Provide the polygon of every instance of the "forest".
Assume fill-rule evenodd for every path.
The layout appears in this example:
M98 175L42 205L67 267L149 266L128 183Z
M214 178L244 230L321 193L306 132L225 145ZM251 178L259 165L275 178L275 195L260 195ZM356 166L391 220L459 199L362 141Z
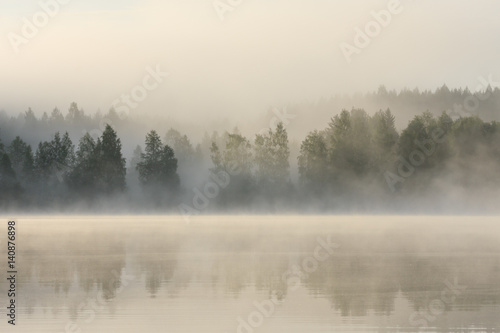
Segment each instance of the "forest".
M489 87L480 95L463 90L438 89L434 92L402 91L398 93L380 89L377 93L360 97L356 100L336 97L322 104L318 112L318 104L289 107L298 118L304 108L316 113L328 113L328 120L314 124L304 136L295 131L291 139L289 129L304 122L298 121L292 126L282 121L274 123L263 131L234 129L207 133L194 139L176 129L163 118L150 127L112 109L106 114L88 115L74 102L64 115L58 108L37 118L32 108L16 117L0 111L0 206L4 211L23 212L133 212L140 213L161 212L188 215L215 213L403 213L498 213L497 205L500 180L500 128L498 106L500 91ZM404 126L398 126L397 115L408 119ZM477 96L477 107L471 103L471 97ZM421 109L410 117L407 110ZM356 101L367 108L353 107Z

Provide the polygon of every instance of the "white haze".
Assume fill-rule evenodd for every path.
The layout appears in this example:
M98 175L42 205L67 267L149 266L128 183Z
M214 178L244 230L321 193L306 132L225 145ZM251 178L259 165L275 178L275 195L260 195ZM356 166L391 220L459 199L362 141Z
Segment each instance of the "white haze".
M114 100L142 82L146 67L159 65L171 75L132 112L138 115L161 116L183 122L205 123L208 131L212 122L227 119L239 125L262 116L272 106L318 100L335 94L374 91L382 83L389 89L415 88L434 89L445 83L450 87L478 87L477 76L500 78L498 60L500 45L494 40L500 25L498 18L500 3L492 0L472 1L401 1L403 9L381 33L348 65L339 47L342 42L353 43L355 26L362 28L372 19L370 12L386 9L388 1L266 0L245 0L221 21L212 5L213 0L87 1L70 1L27 45L21 45L19 55L14 52L7 37L8 32L20 33L23 17L31 18L40 8L37 1L23 1L22 5L6 0L0 0L0 47L2 58L0 62L0 108L11 114L23 112L31 106L37 115L50 111L56 106L65 111L73 100L88 113L108 110ZM334 115L341 110L331 110Z

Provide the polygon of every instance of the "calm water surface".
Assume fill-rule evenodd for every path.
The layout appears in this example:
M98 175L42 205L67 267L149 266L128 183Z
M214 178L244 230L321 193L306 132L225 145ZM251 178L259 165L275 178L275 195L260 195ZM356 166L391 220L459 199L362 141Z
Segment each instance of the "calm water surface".
M180 217L128 217L26 217L18 219L16 326L7 325L6 307L7 288L6 218L2 219L0 231L0 299L2 306L1 332L240 332L500 332L500 230L497 217L258 217L252 216L195 218L186 224Z

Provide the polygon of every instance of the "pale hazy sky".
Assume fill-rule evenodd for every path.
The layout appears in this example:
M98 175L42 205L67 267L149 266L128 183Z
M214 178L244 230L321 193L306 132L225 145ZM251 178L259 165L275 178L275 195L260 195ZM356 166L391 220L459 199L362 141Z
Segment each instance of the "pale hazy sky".
M73 100L90 113L108 110L113 101L142 83L148 66L154 68L157 64L170 75L131 112L159 113L181 119L224 117L244 119L265 112L268 106L291 102L312 101L338 93L376 90L381 83L390 88L408 88L434 89L446 82L451 88L468 86L473 90L478 84L477 77L491 75L500 82L500 44L498 39L500 4L498 0L461 1L451 0L401 0L402 12L392 16L390 23L348 64L340 49L341 42L353 44L355 26L363 29L372 19L371 12L386 9L390 1L316 0L243 0L221 21L211 0L72 0L61 8L37 34L15 52L7 35L12 32L22 36L23 17L32 20L34 14L41 11L39 0L0 0L0 108L13 113L25 111L30 105L38 115L56 106L65 111Z

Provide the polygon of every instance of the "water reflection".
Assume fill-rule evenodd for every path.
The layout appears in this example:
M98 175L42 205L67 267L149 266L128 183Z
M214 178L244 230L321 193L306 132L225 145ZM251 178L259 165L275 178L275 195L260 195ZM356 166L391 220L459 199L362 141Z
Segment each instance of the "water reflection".
M67 228L62 220L43 231L38 223L28 221L24 224L19 257L23 273L19 274L20 303L25 315L22 320L29 325L30 317L53 322L92 322L101 313L108 319L124 316L130 303L149 304L147 298L161 302L166 314L175 311L168 307L193 299L215 304L220 301L244 308L258 299L274 299L282 311L279 316L293 320L302 314L286 310L287 303L294 304L299 299L304 309L332 318L327 327L343 327L342 323L355 323L359 317L366 330L380 331L389 327L414 330L421 326L434 326L443 331L478 325L491 329L500 327L497 314L500 309L500 243L498 234L474 228L480 224L462 224L460 228L432 227L421 229L416 225L341 228L338 223L304 226L302 221L279 225L214 223L192 226L162 221L99 221L83 219ZM318 238L328 235L341 246L312 268L303 265L318 246ZM235 322L236 316L246 314L239 312L220 314L213 308L213 321ZM285 278L292 268L301 269L300 286L292 285ZM175 313L189 315L193 308L178 306ZM310 326L326 324L318 318L317 322L309 321ZM453 286L461 292L453 293Z

